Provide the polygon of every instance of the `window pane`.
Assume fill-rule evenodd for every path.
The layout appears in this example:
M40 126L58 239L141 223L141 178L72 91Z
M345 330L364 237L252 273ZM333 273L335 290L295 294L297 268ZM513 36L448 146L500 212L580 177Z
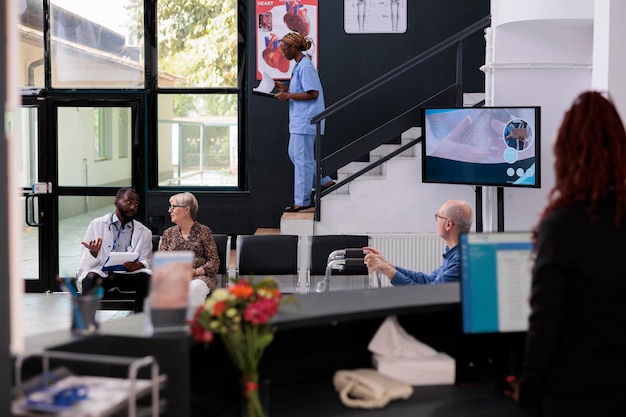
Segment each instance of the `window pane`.
M21 236L21 273L25 280L39 280L39 228L27 225L26 211L22 209ZM32 203L32 213L38 213L39 211L38 199L36 198L29 201ZM19 203L20 207L25 207L26 205L25 197L19 197Z
M238 70L237 63L237 0L188 0L183 2L175 1L157 1L159 87L236 87Z
M110 0L97 2L81 0L51 0L51 13L50 22L51 28L52 86L58 88L95 88L144 87L143 65L144 53L142 44L143 34L143 2L135 0Z
M38 168L37 164L38 140L38 112L37 108L21 108L17 115L17 119L15 122L15 129L19 131L20 143L20 153L21 157L18 169L19 186L27 188L32 186L33 183L38 181Z
M125 113L129 121L131 117L131 109L127 107L107 107L103 108L85 107L63 107L58 109L58 136L59 186L124 186L132 183L131 178L131 158L119 155L112 151L119 149L120 134L127 142L127 153L130 153L130 142L126 139L130 133L130 126L126 132L120 132L116 121L119 113Z
M84 237L87 227L91 220L114 211L114 197L78 196L65 196L58 199L59 218L59 275L72 277L76 276L76 271L80 263L80 255L82 247L81 243Z
M174 185L187 186L238 186L238 148L237 95L214 94L210 95L176 95L159 95L158 161L159 185L170 186Z
M117 126L118 148L118 154L119 158L126 158L130 156L131 130L131 122L130 118L131 116L130 111L117 111Z
M44 55L43 46L43 1L37 1L29 0L19 2L19 19L18 23L20 64L19 69L20 85L27 87L44 87L44 66L43 59Z

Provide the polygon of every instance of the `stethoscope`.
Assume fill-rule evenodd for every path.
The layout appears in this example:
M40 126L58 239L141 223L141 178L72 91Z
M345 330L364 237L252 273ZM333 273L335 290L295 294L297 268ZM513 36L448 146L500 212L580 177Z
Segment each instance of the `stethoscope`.
M113 252L116 247L118 241L122 231L123 231L124 227L123 226L119 226L114 222L113 217L113 212L110 216L110 223L108 227L110 233L111 231L111 226L115 226L117 230L117 234L116 234L111 247L110 252ZM131 234L130 238L131 246L132 244L132 237L134 230L134 226L131 220ZM127 251L131 250L132 246L131 247L130 245L127 249Z

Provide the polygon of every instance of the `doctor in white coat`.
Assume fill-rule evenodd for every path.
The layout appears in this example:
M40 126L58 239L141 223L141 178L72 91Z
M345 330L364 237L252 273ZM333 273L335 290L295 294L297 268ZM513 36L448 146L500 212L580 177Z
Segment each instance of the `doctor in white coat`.
M97 285L101 285L106 290L118 285L122 289L136 291L134 312L143 312L143 303L148 294L152 253L152 231L134 218L140 203L138 194L133 188L123 187L118 190L114 201L115 211L91 221L88 227L82 244L81 261L78 273L78 286L82 294L91 293ZM137 253L136 258L121 265L107 265L111 252L118 252Z

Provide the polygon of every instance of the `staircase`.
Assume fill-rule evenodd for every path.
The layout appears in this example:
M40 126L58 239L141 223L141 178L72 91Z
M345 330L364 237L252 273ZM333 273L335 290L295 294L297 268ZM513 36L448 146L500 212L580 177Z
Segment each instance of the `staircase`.
M415 240L414 256L400 253L403 249L391 247L383 252L388 260L397 262L410 269L430 271L440 264L444 243L437 237L433 245L440 244L440 248L427 256L418 252L424 241L437 236L436 223L433 216L444 202L450 199L462 199L475 206L475 190L472 186L422 183L421 166L421 144L418 144L346 185L323 197L321 207L321 219L315 223L313 209L295 213L284 213L281 219L280 234L293 234L301 236L301 259L308 259L307 238L312 235L351 234L365 234L371 237L370 244L382 250L386 242L394 242ZM421 128L415 127L403 132L400 145L384 144L370 152L371 162L388 154L393 150L421 136ZM370 162L353 162L338 170L338 182L370 164ZM483 100L485 94L464 94L465 106L470 106Z
M309 249L307 243L308 236L315 235L351 234L367 235L384 234L394 235L401 234L427 232L432 236L436 232L433 220L429 231L419 230L414 226L410 226L411 220L415 215L414 201L419 201L419 191L432 188L434 185L421 184L421 148L417 145L332 193L323 197L321 208L321 220L315 223L313 209L296 213L284 213L281 219L280 233L297 235L301 236L300 259L308 263ZM392 147L398 147L420 136L421 128L413 128L403 134L400 145L385 144L373 150L369 156L372 161L390 152ZM338 171L338 181L366 167L370 162L353 162ZM301 283L306 279L306 267L301 272ZM436 256L436 262L440 262L441 247ZM398 204L399 200L403 200L409 204ZM428 218L438 209L432 209ZM376 245L374 238L369 243ZM441 239L435 239L442 245Z
M281 234L300 234L300 236L334 234L382 234L437 233L436 224L432 216L447 199L464 199L474 206L475 198L475 190L472 186L422 183L421 166L421 144L419 144L363 175L345 186L323 197L321 207L321 217L319 222L313 221L313 210L297 213L284 213L281 219ZM400 145L386 144L382 145L370 152L370 160L374 161L421 135L421 128L415 127L403 132ZM353 162L338 170L339 181L364 168L370 162ZM484 100L484 93L465 93L464 98L464 106L471 106Z

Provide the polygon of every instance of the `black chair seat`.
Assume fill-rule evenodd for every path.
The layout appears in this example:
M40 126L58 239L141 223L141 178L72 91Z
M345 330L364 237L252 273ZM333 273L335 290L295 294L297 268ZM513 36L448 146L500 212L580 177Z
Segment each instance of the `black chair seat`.
M100 304L100 310L134 310L135 306L135 297L136 293L134 289L134 284L132 281L132 275L128 275L129 279L127 283L121 281L118 285L107 290L104 294ZM153 252L159 251L159 245L161 237L160 235L152 235L152 246Z

